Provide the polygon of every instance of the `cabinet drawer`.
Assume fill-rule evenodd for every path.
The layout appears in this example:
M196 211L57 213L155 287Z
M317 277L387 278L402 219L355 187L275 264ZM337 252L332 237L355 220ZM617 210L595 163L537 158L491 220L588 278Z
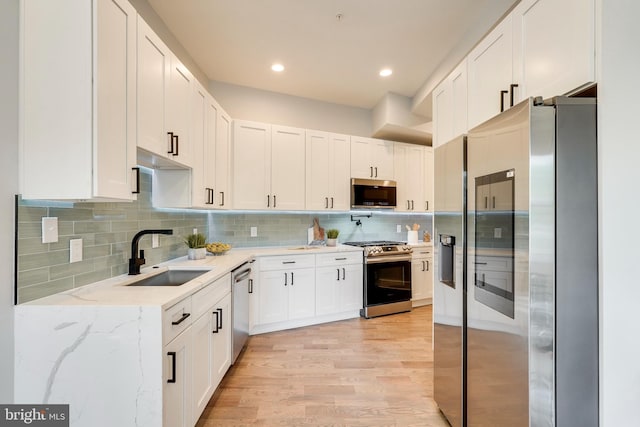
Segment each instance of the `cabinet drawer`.
M163 341L165 345L171 341L191 324L193 320L192 311L192 301L191 297L187 297L165 311L163 317Z
M433 250L432 246L427 248L413 248L412 256L412 260L428 258L433 257Z
M227 274L222 277L212 282L208 285L194 294L192 296L192 307L194 319L197 319L212 306L231 291L231 281L230 274Z
M320 254L316 255L316 264L318 267L327 266L331 266L351 264L363 264L363 252L337 252L333 253Z
M267 271L287 269L310 268L315 267L315 257L314 253L309 255L281 256L259 257L260 271Z

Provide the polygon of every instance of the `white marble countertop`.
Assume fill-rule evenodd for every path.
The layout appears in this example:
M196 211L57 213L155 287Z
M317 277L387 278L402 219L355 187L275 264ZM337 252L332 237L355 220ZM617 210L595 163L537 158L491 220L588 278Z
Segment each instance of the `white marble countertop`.
M188 260L186 256L156 265L143 268L140 275L130 276L125 274L22 304L22 306L159 306L165 309L170 307L184 298L196 292L211 282L225 275L235 268L255 257L266 256L311 254L341 252L362 252L362 248L344 245L340 245L333 247L297 245L299 246L245 248L233 249L223 255L218 256L208 255L204 260ZM170 269L207 270L207 272L180 286L128 286L128 284L159 273Z

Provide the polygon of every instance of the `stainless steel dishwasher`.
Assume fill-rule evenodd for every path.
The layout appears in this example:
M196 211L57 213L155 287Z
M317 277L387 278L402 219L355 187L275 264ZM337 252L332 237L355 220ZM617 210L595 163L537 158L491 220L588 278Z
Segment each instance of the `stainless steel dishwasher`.
M249 294L253 292L252 264L255 260L251 260L241 265L232 271L231 279L232 281L232 296L233 300L232 311L233 327L232 342L233 354L232 365L244 347L248 338L249 332Z

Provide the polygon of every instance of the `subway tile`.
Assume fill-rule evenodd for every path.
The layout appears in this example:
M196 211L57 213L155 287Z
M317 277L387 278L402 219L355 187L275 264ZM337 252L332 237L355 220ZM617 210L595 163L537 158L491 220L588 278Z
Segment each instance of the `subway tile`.
M18 255L18 271L32 270L33 269L48 266L53 266L62 265L69 262L69 250L65 251L58 251L34 254Z
M49 244L43 244L41 238L29 238L27 239L18 239L18 255L35 254L49 251Z
M93 220L93 213L92 209L86 208L76 208L70 209L53 207L49 209L49 215L52 217L58 217L58 221L76 221Z
M139 231L139 225L137 221L115 221L111 222L111 228L112 232L129 231Z
M105 221L75 221L73 225L74 234L93 233L104 233L110 231L110 223Z
M49 267L44 267L43 268L31 269L33 270L20 271L18 274L18 280L17 284L19 289L29 286L49 281Z
M85 246L83 249L83 259L90 259L108 256L111 255L111 245L105 244L106 245L92 246Z
M20 289L18 295L18 303L23 303L65 291L73 288L73 278L66 278L57 280L31 286Z
M19 223L18 228L18 239L35 238L42 238L42 227L40 222L26 222L24 223Z
M59 278L69 277L81 274L84 274L92 271L94 267L93 260L89 260L85 259L85 260L73 263L69 263L62 265L58 265L50 267L50 276L52 280L61 279Z
M107 268L99 270L93 271L85 274L79 274L74 276L74 287L77 287L88 284L107 279L111 277L111 268Z
M22 206L18 205L18 222L40 222L42 217L47 217L48 208L44 207L40 207Z

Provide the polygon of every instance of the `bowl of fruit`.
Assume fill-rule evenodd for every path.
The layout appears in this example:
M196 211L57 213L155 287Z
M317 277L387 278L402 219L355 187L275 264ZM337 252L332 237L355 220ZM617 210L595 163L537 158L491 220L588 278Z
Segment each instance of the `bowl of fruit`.
M226 243L218 242L214 242L212 243L208 243L206 246L206 251L214 255L222 255L224 254L231 249L231 245L230 245Z

